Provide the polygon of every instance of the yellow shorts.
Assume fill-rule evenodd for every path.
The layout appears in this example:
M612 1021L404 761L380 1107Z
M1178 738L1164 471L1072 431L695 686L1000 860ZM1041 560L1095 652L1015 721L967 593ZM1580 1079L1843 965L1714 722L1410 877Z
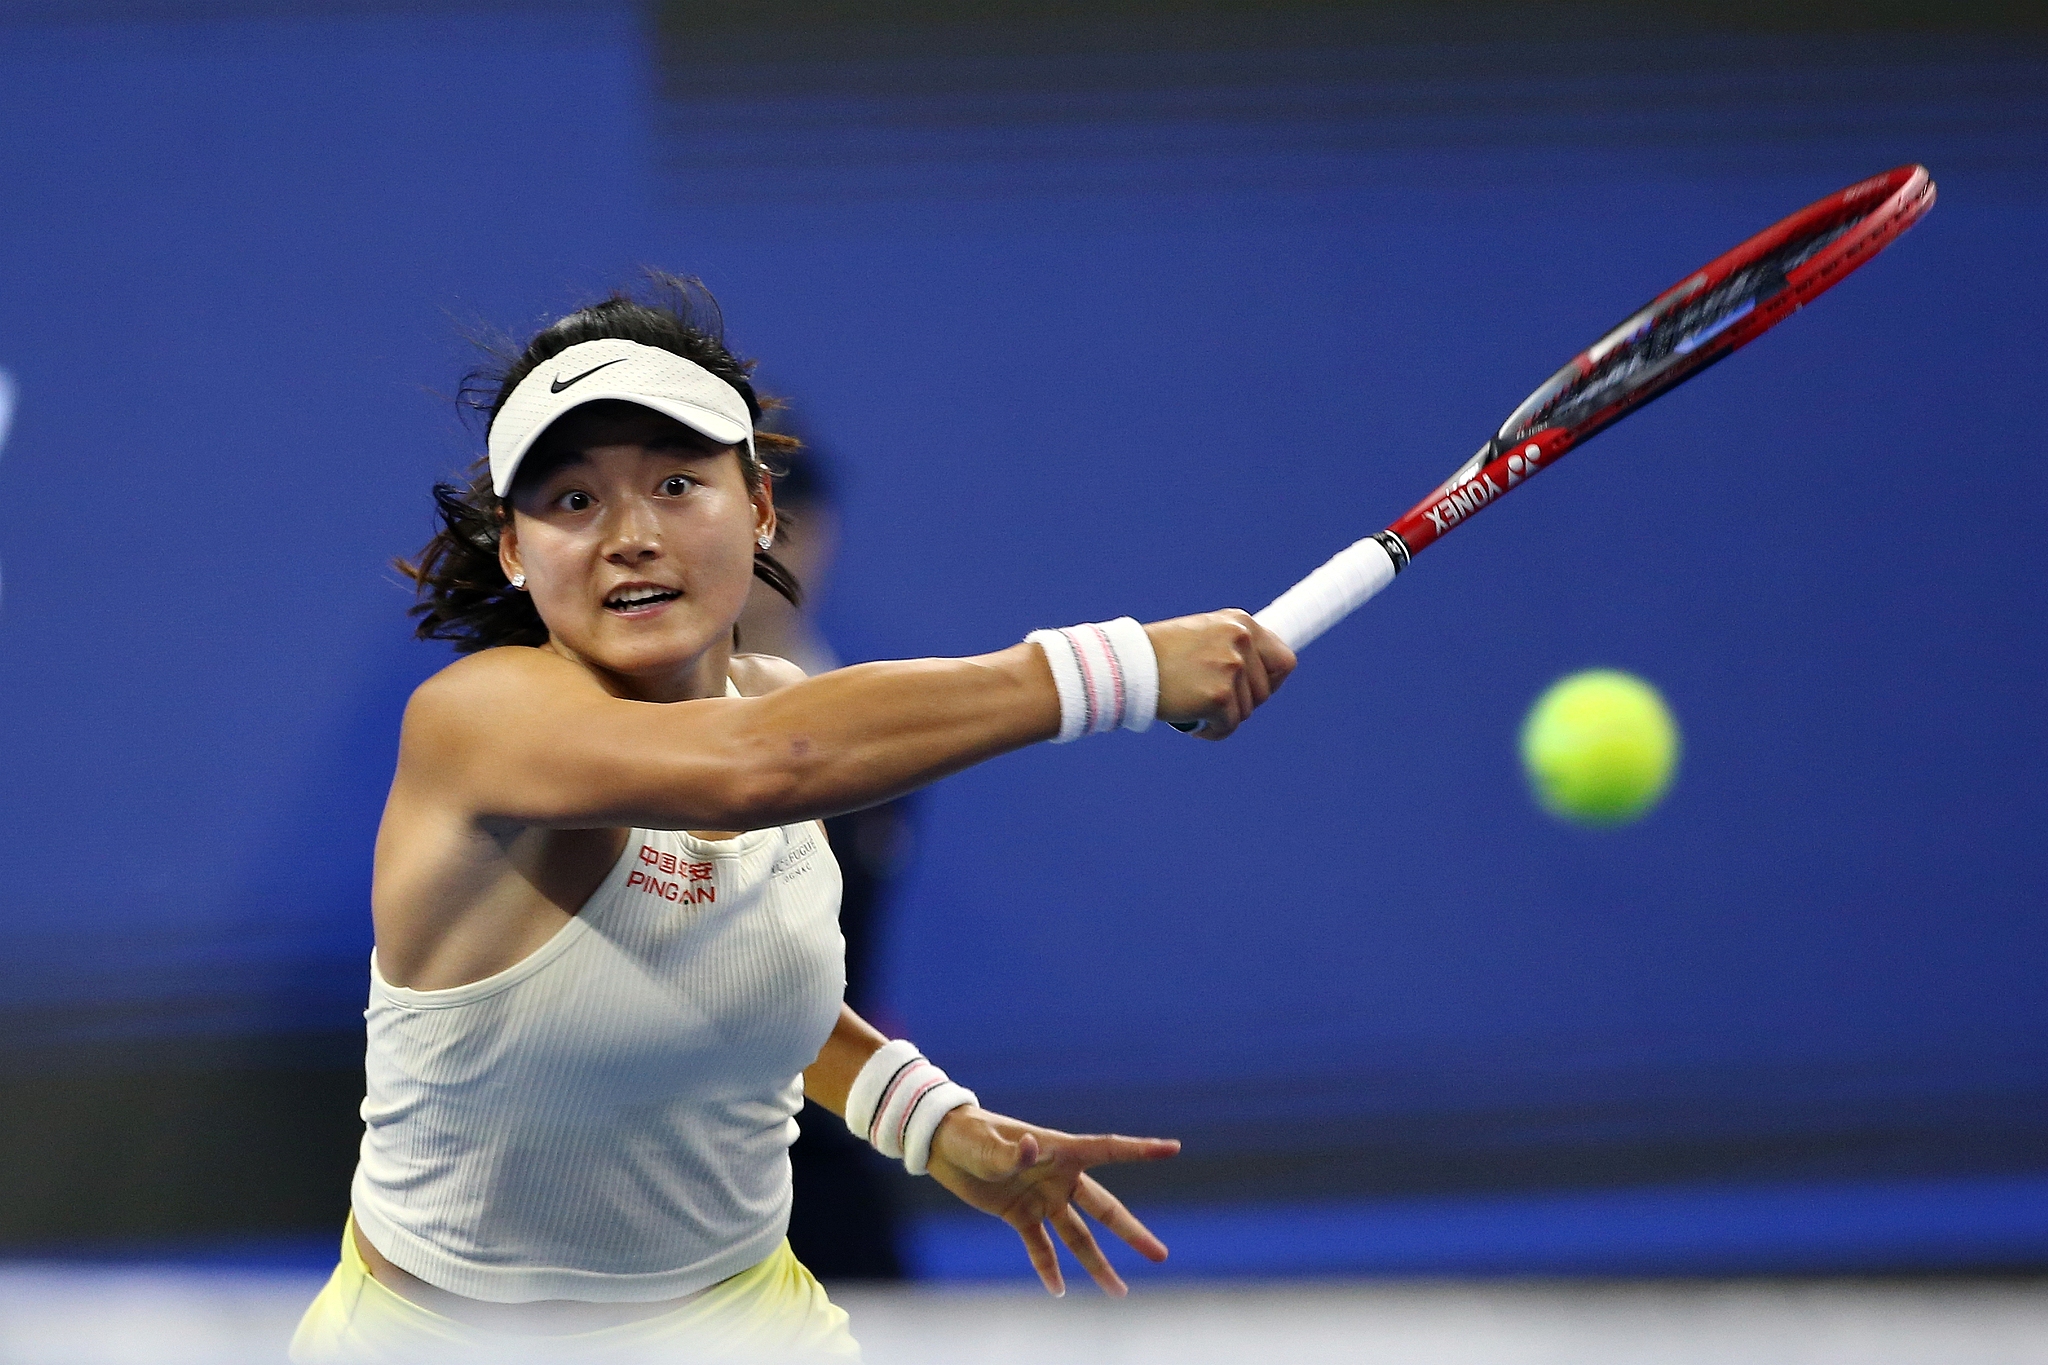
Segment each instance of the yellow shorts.
M831 1303L822 1286L795 1257L786 1241L759 1264L711 1287L670 1312L599 1331L546 1337L514 1336L462 1324L417 1305L374 1279L345 1229L338 1266L299 1324L288 1353L294 1365L403 1365L490 1360L495 1365L511 1362L749 1362L860 1362L861 1354L848 1329L846 1312Z

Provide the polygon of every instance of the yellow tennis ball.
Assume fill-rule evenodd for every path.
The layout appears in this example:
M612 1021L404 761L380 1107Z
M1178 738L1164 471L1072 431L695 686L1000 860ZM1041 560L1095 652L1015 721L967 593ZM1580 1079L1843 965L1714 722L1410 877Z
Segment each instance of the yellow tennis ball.
M1551 685L1537 700L1526 717L1520 735L1521 757L1539 803L1556 816L1591 826L1615 826L1639 818L1655 806L1671 785L1680 752L1680 734L1664 699L1650 683L1621 670L1595 669L1572 674Z

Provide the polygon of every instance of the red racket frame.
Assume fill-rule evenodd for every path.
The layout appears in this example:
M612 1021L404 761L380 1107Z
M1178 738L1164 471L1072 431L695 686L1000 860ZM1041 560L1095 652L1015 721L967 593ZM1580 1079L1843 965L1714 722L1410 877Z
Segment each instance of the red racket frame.
M1380 537L1399 565L1485 506L1621 417L1736 351L1840 281L1911 227L1933 204L1936 189L1925 167L1916 164L1899 167L1830 195L1764 230L1675 284L1575 358L1535 392L1540 396L1567 379L1592 373L1599 358L1651 316L1678 305L1803 236L1825 231L1861 213L1869 216L1785 275L1787 284L1698 351L1695 361L1670 369L1569 427L1550 427L1513 438L1511 425L1531 403L1525 402L1501 433L1444 485L1389 526Z

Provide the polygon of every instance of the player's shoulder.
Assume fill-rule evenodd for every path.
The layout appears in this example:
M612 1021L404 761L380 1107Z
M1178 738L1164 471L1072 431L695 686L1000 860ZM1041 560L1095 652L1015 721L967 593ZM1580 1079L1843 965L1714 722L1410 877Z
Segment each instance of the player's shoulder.
M734 684L745 697L760 696L804 680L808 676L801 667L784 658L763 654L737 654L731 659L731 674Z
M406 729L457 725L499 713L512 698L530 696L534 691L596 686L588 674L560 656L536 647L502 646L466 655L429 677L414 690L406 710Z

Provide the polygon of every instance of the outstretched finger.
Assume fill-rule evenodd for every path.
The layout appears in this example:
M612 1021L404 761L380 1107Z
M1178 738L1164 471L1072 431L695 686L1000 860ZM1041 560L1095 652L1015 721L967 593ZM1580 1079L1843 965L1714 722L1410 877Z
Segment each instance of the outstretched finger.
M1089 1135L1072 1138L1061 1144L1061 1154L1069 1156L1084 1168L1100 1165L1162 1160L1176 1155L1182 1148L1179 1139L1139 1138L1117 1135Z
M1016 1228L1033 1266L1050 1294L1056 1297L1064 1296L1065 1286L1054 1245L1043 1224L1035 1221Z
M1052 1217L1053 1226L1076 1259L1103 1291L1113 1297L1125 1297L1128 1293L1128 1287L1107 1260L1086 1223L1072 1205L1059 1209Z
M1076 1205L1150 1261L1160 1262L1168 1258L1168 1248L1112 1194L1091 1177L1084 1175L1077 1182L1072 1198Z

